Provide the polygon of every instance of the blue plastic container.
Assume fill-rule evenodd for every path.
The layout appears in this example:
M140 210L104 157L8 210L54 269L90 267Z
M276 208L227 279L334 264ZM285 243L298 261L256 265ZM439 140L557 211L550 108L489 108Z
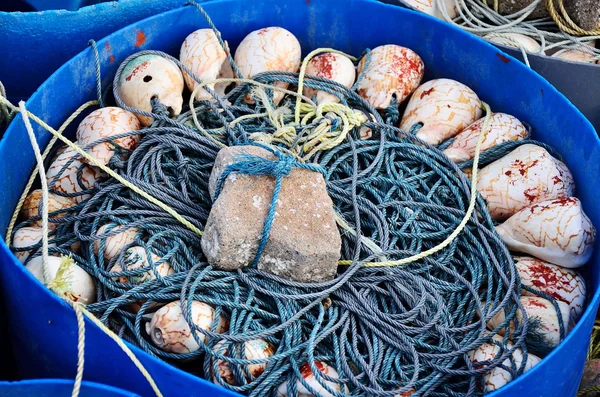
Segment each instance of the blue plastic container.
M41 379L37 380L29 380L14 382L0 382L0 397L70 397L73 389L74 382L70 380L58 379ZM102 384L84 381L81 387L79 397L141 397L137 394Z
M124 0L105 2L98 4L100 0L0 0L0 10L28 10L51 10L40 12L0 12L0 54L0 79L6 87L8 98L15 103L19 100L26 100L50 75L71 58L86 48L90 39L99 40L111 33L134 22L162 12L183 6L186 0Z
M4 0L2 7L3 10L26 11L63 10L75 11L88 4L86 0Z
M299 38L304 52L320 47L333 47L358 56L367 47L395 43L413 48L425 61L427 79L445 77L458 80L470 86L496 111L508 112L530 123L535 128L535 137L560 151L574 175L585 210L595 225L600 226L600 208L595 201L600 187L600 141L590 123L552 86L524 65L483 41L430 17L397 7L367 0L267 0L252 2L227 0L207 3L204 7L234 49L247 33L261 27L277 25L287 28ZM73 311L26 272L2 242L0 249L0 284L10 311L7 316L19 369L29 377L73 377L76 365L76 320ZM579 323L562 344L534 369L496 393L495 397L514 397L526 395L566 397L575 395L585 358L586 350L600 295L599 251L598 246L585 275L589 283L590 299L587 310ZM116 32L100 42L104 84L108 84L121 61L131 54L142 49L155 49L177 54L186 34L208 25L194 7L186 7L149 18ZM28 101L28 108L56 127L83 103L95 97L94 57L88 49L61 67ZM0 180L4 181L0 194L0 234L4 234L14 207L35 164L31 148L21 118L17 117L0 143ZM86 379L126 388L145 396L152 395L151 389L133 365L114 343L97 328L88 323L86 339ZM134 349L159 386L169 396L224 396L233 394ZM51 135L36 127L39 144L46 145ZM146 39L142 46L136 46L138 33L142 31ZM111 43L111 51L104 50L106 42Z

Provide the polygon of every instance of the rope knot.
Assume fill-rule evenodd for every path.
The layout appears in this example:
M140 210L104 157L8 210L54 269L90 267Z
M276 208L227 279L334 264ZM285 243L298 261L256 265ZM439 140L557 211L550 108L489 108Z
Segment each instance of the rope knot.
M246 175L262 176L266 175L281 178L287 176L296 163L293 157L284 154L274 150L268 149L276 155L277 159L272 160L256 155L248 153L244 153L234 156L234 162L226 167L218 181L213 200L216 200L222 189L223 183L230 174L234 173ZM257 146L264 147L262 144Z
M183 157L179 162L177 166L179 173L183 174L187 174L190 166L190 161L188 157Z
M291 171L296 165L297 163L293 157L287 155L283 155L281 159L274 161L275 164L273 168L273 176L275 177L284 176L288 176Z
M290 145L293 143L297 136L295 127L291 126L283 126L283 127L276 128L278 129L273 133L273 138L281 140L286 143Z
M160 103L157 97L154 97L151 99L152 113L163 117L168 118L170 117L170 113L166 105Z
M263 176L271 176L278 180L289 175L293 168L300 168L324 174L325 172L323 168L314 164L301 163L292 156L266 146L258 144L257 146L264 148L274 154L276 158L271 160L261 156L248 153L241 153L233 158L234 162L226 167L219 179L217 183L213 200L216 200L222 189L223 183L230 174L235 173L244 175Z
M269 145L273 142L274 136L274 135L269 134L262 132L257 132L249 134L249 139L255 142Z
M387 124L396 125L400 119L400 115L399 106L396 96L393 96L391 102L389 106L383 110L384 117L386 121Z

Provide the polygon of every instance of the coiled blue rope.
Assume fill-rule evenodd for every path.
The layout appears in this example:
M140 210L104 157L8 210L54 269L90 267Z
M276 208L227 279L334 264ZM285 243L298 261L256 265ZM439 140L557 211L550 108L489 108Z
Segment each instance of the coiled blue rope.
M514 324L511 349L503 341L502 354L489 362L470 363L467 353L491 341L494 334L507 330L521 308L519 298L520 282L511 255L494 231L494 225L481 198L464 232L445 249L433 255L400 267L362 267L363 262L400 258L415 254L439 244L459 224L469 204L470 183L460 170L470 163L455 165L441 151L384 122L380 115L352 90L328 80L307 76L304 85L334 94L351 107L375 117L364 125L374 131L373 139L361 140L357 127L341 145L314 157L313 163L300 163L274 150L276 162L245 156L225 171L219 184L232 172L274 176L281 180L294 166L322 172L337 213L352 227L354 234L342 232L342 258L354 262L329 282L307 284L285 280L252 267L234 272L216 270L204 261L199 236L181 225L161 209L111 179L99 181L85 193L92 196L71 209L49 214L57 228L50 235L50 254L68 254L97 281L97 303L86 307L126 340L156 356L235 391L253 396L273 395L281 383L287 383L289 396L297 396L297 379L311 392L315 391L302 379L301 368L307 361L318 381L333 396L392 396L413 390L419 395L444 396L477 396L483 394L478 382L485 373L509 359L510 365L503 367L515 377L522 373L527 359L528 319ZM131 111L153 117L156 121L146 129L101 140L106 143L133 134L143 135L136 149L129 151L114 145L117 152L108 165L121 176L165 202L200 229L206 222L213 201L208 192L208 180L220 145L249 144L252 132L275 133L278 127L267 116L236 121L240 116L264 113L265 105L256 97L254 105L247 105L242 99L254 90L250 83L233 88L224 100L198 102L194 109L197 119L214 140L206 138L195 128L189 108L176 119L171 119L165 106L154 100L152 114L125 107L117 95L121 68L115 77L114 102ZM183 301L182 310L200 350L183 354L169 353L154 347L144 329L150 315L165 303ZM196 327L191 318L191 301L204 301L230 320L229 330L222 334ZM256 377L248 373L247 365L266 361L245 359L243 343L261 338L276 348L263 373ZM94 242L103 253L107 238L129 228L137 228L136 240L110 261L94 251ZM150 266L142 269L129 269L123 253L132 246L143 246ZM528 140L500 145L483 153L481 165L491 163L519 145L532 142ZM298 74L275 72L258 75L255 80L269 84L279 81L298 83ZM236 385L229 384L218 374L217 359L229 363ZM315 364L316 359L336 368L340 378L326 377ZM119 276L132 280L151 270L155 278L139 284L117 282ZM488 320L503 310L506 320L492 331L485 330ZM176 273L163 278L156 267L167 261ZM516 349L523 349L524 360L518 368L511 356ZM32 250L31 259L40 253L40 243L14 251ZM261 246L267 241L271 216L266 217ZM363 243L363 237L375 242L381 251L375 252ZM298 135L320 124L318 119L313 124L297 127ZM212 350L220 340L228 355ZM78 253L71 252L74 242L82 242ZM22 221L17 230L39 219ZM109 225L104 235L97 234L101 226ZM277 199L277 189L272 196L272 211ZM283 101L293 111L294 101ZM117 264L123 271L110 271ZM153 262L152 253L161 259ZM260 246L254 262L260 258Z
M356 229L356 236L343 234L342 258L356 261L333 281L319 284L303 284L283 280L255 269L232 272L217 271L203 262L199 237L176 222L169 215L110 179L95 184L90 198L66 213L64 219L51 215L58 227L51 237L51 254L70 254L72 242L81 241L83 246L73 259L96 279L98 286L97 303L87 307L127 340L163 359L181 363L200 361L199 374L208 378L217 373L214 346L221 339L226 340L227 358L238 386L227 385L223 379L215 380L232 390L257 396L270 393L287 378L291 394L303 363L317 359L337 368L340 382L354 395L393 395L396 388L412 389L439 395L479 395L475 380L503 359L475 369L465 354L491 338L484 335L485 324L477 313L485 313L485 319L503 309L509 315L500 328L506 329L518 306L518 279L509 253L494 232L482 201L477 204L482 219L473 218L462 236L441 253L401 268L362 268L359 263L381 257L398 258L416 253L441 241L461 219L468 204L469 182L441 152L422 146L414 137L386 124L371 123L378 140L349 140L316 159L319 169L323 169L329 191L338 212ZM160 104L156 104L156 124L135 133L144 134L136 150L115 156L109 165L124 177L164 201L200 228L205 224L213 198L208 195L208 179L219 147L189 126L175 120L161 121ZM220 335L194 327L186 309L192 329L210 336L197 352L182 354L166 353L151 345L145 332L146 315L158 309L154 305L178 300L184 302L203 301L230 318L230 332ZM159 263L150 262L149 268L128 270L122 254L110 261L94 253L93 244L97 240L103 253L106 238L132 226L140 231L134 243L170 263L176 273L162 278L156 269ZM264 373L253 380L243 370L253 361L244 360L242 342L262 338L277 348ZM157 278L139 285L119 283L112 278L141 276L150 269ZM206 109L214 105L202 104L196 110L209 131L220 128L220 119L208 117ZM242 133L259 129L275 131L269 120L244 123ZM372 253L357 236L375 240L383 252ZM522 323L515 333L515 347L526 349ZM115 225L105 235L97 236L98 228L107 223ZM130 311L130 305L143 302L137 314ZM118 263L124 271L109 272ZM218 138L226 142L231 138L224 134ZM245 106L244 114L257 110ZM515 376L523 369L514 367Z

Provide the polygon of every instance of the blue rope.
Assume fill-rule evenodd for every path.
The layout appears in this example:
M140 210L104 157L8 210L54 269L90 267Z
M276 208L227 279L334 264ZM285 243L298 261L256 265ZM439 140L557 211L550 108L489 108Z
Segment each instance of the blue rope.
M99 52L98 51L96 42L92 38L88 43L92 48L94 55L95 65L96 71L97 93L97 97L99 104L101 108L105 106L102 91L101 69Z
M237 385L230 385L217 376L216 382L234 391L255 396L269 394L285 381L292 396L303 364L314 359L333 365L341 376L338 380L321 378L344 386L355 395L391 396L398 387L438 395L480 395L476 383L486 370L503 362L508 355L474 369L464 354L489 340L478 312L492 314L504 309L508 318L496 331L507 329L518 308L518 279L509 253L496 235L481 199L477 208L483 219L473 219L462 236L445 251L404 268L378 269L361 267L360 262L410 255L437 243L460 221L468 204L469 183L440 151L423 146L412 134L406 134L394 127L373 122L379 140L349 140L319 157L316 164L300 164L274 150L275 161L243 155L223 174L221 182L232 172L285 177L296 165L324 173L328 190L338 211L360 235L376 241L384 252L373 253L356 237L343 234L342 257L356 262L330 282L315 284L296 283L250 268L235 272L217 271L204 262L199 239L158 208L111 180L99 181L89 192L93 196L72 209L51 215L58 228L51 234L51 254L71 254L71 243L80 240L82 248L72 257L97 280L97 303L87 306L123 338L154 355L175 363L201 359L204 377L216 375L216 359L228 361ZM133 133L143 135L137 148L116 155L109 165L129 180L166 202L201 229L205 225L213 199L208 193L208 179L219 148L183 121L190 118L188 110L176 120L168 120L166 109L156 102L153 113L157 120L152 126ZM201 349L185 354L166 353L150 343L145 334L146 314L156 311L156 303L203 301L230 318L230 329L225 335L194 326L189 306L183 311ZM166 277L159 276L156 262L143 269L129 269L122 255L109 261L94 252L93 243L98 240L101 252L109 236L132 226L140 231L131 246L139 246L170 263L176 273ZM263 338L277 348L264 373L256 378L247 376L247 366L259 361L244 359L243 342ZM210 116L211 106L200 103L196 113L208 130L221 128L222 118ZM519 324L514 334L514 346L527 352L525 324ZM267 119L244 124L245 131L276 131ZM138 278L151 270L157 277L139 285L114 281L116 277ZM260 105L236 108L234 116L261 111ZM217 342L224 339L227 356L222 356L212 350ZM98 227L108 223L116 225L105 234L97 237ZM116 273L109 270L118 263L124 271ZM39 244L33 247L32 258L39 254ZM230 138L225 132L219 139L227 143ZM200 335L207 335L207 343L200 343ZM516 377L524 368L511 369ZM322 302L328 299L332 302L326 309ZM131 312L131 305L139 306L137 313ZM37 218L18 225L24 227ZM505 152L498 148L496 157Z
M366 49L360 58L365 57L365 62L364 66L361 71L358 75L356 80L351 89L352 91L356 91L357 90L359 85L362 81L364 77L366 69L367 70L368 70L371 62L371 51L370 49Z
M230 173L275 177L276 184L253 266L233 272L215 270L205 261L199 236L182 226L167 213L110 178L98 181L89 190L75 194L51 193L71 197L91 195L71 209L50 213L50 221L58 227L50 233L50 255L71 254L74 260L97 281L97 302L86 307L124 339L153 355L209 379L229 389L252 396L272 395L285 382L290 396L298 396L298 380L308 391L315 392L300 375L307 362L318 383L334 396L392 396L413 390L419 395L444 396L481 396L481 376L500 365L516 377L523 373L526 359L518 367L511 354L517 349L544 353L544 345L530 339L528 328L534 321L516 321L516 312L523 309L519 301L520 281L510 253L496 233L482 197L477 198L476 212L460 236L445 249L420 261L393 268L362 267L362 262L406 257L437 245L460 223L469 204L470 182L460 170L472 163L454 164L439 150L416 139L417 124L407 133L391 125L353 91L330 80L307 76L304 85L336 95L346 104L367 114L375 139L361 140L358 127L339 146L315 156L312 164L301 163L282 152L282 148L262 146L273 154L273 160L243 153L224 171L218 182L215 197L208 194L208 181L220 146L202 135L194 126L189 108L173 120L164 105L153 100L151 113L124 107L118 93L123 64L118 70L113 83L114 100L120 107L156 119L150 127L91 143L108 142L134 134L142 135L137 148L128 151L114 144L116 154L108 165L123 177L169 205L200 229L205 225L213 203ZM268 238L283 178L296 168L322 173L337 212L356 233L342 233L342 258L354 264L340 270L335 280L319 283L300 283L279 278L256 268ZM252 144L249 137L254 131L273 135L278 129L269 118L252 118L231 124L241 116L264 113L264 103L246 104L242 99L254 88L246 83L233 88L226 97L195 104L196 118L213 139L226 145ZM199 350L178 354L162 351L151 343L145 330L148 317L164 304L180 299L183 313ZM229 319L229 331L219 335L215 329L199 329L191 317L192 301L204 302ZM247 366L266 362L245 357L244 343L258 338L270 343L275 350L262 374L253 377ZM512 335L512 347L497 341L502 353L488 362L471 363L466 355L502 332ZM110 261L93 249L96 243L103 253L109 237L130 228L138 230L135 239ZM523 143L539 143L528 139L499 145L481 154L482 166L491 163ZM126 249L140 245L149 257L148 266L136 270L127 265ZM254 78L269 85L279 81L298 84L297 73L269 72ZM228 384L216 368L218 359L228 363L236 384ZM486 330L487 321L502 310L506 320L492 331ZM339 378L324 376L315 361L320 361L336 369ZM40 255L41 243L12 251L31 251L30 259ZM168 261L175 273L162 277L157 268ZM299 136L320 123L317 119L312 125L297 127ZM381 250L374 253L362 238L374 241ZM37 217L19 223L15 232L41 218ZM137 285L134 281L149 273L155 277ZM166 57L181 65L177 60L161 52L141 52ZM76 178L83 187L82 165ZM101 236L97 231L104 225L111 225ZM387 121L397 116L383 111ZM294 100L286 103L293 112ZM222 340L220 352L213 349ZM555 304L553 298L537 293ZM111 271L118 264L123 271ZM74 252L73 243L82 246ZM124 276L129 283L117 281Z

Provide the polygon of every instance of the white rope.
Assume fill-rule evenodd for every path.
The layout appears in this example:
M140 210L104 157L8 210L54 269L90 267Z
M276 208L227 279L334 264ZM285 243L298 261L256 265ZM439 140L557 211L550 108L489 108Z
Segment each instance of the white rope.
M83 378L85 358L84 356L85 350L85 325L84 316L81 310L81 306L79 304L73 303L72 306L74 308L76 315L78 327L78 343L77 347L78 353L77 369L75 381L72 393L72 397L78 397L80 390Z
M40 179L42 190L42 198L41 202L42 208L42 271L44 284L47 285L51 280L47 266L49 257L48 252L48 190L45 170L43 166L43 159L33 130L26 109L24 101L20 101L19 106L25 127L27 131L34 153L38 166Z
M570 50L577 50L592 56L590 62L600 61L600 50L587 43L600 38L600 36L575 36L559 30L552 18L527 19L536 8L547 0L535 0L525 8L511 15L500 15L496 10L498 0L453 0L458 14L457 18L451 19L444 0L434 0L436 6L445 20L464 30L488 40L495 37L503 37L510 41L501 44L518 48L522 51L525 62L530 64L524 47L505 36L509 33L516 33L532 38L540 44L541 48L538 53L547 54L552 50L558 55Z
M29 115L26 109L24 101L20 101L19 107L35 156L40 179L42 194L42 260L43 280L45 285L48 285L51 281L48 268L48 261L49 257L48 250L48 189L46 177L46 173L41 152L29 119ZM72 397L78 397L79 395L83 378L85 342L85 327L84 318L79 306L80 305L72 304L75 310L78 326L78 358L77 371L72 393Z

